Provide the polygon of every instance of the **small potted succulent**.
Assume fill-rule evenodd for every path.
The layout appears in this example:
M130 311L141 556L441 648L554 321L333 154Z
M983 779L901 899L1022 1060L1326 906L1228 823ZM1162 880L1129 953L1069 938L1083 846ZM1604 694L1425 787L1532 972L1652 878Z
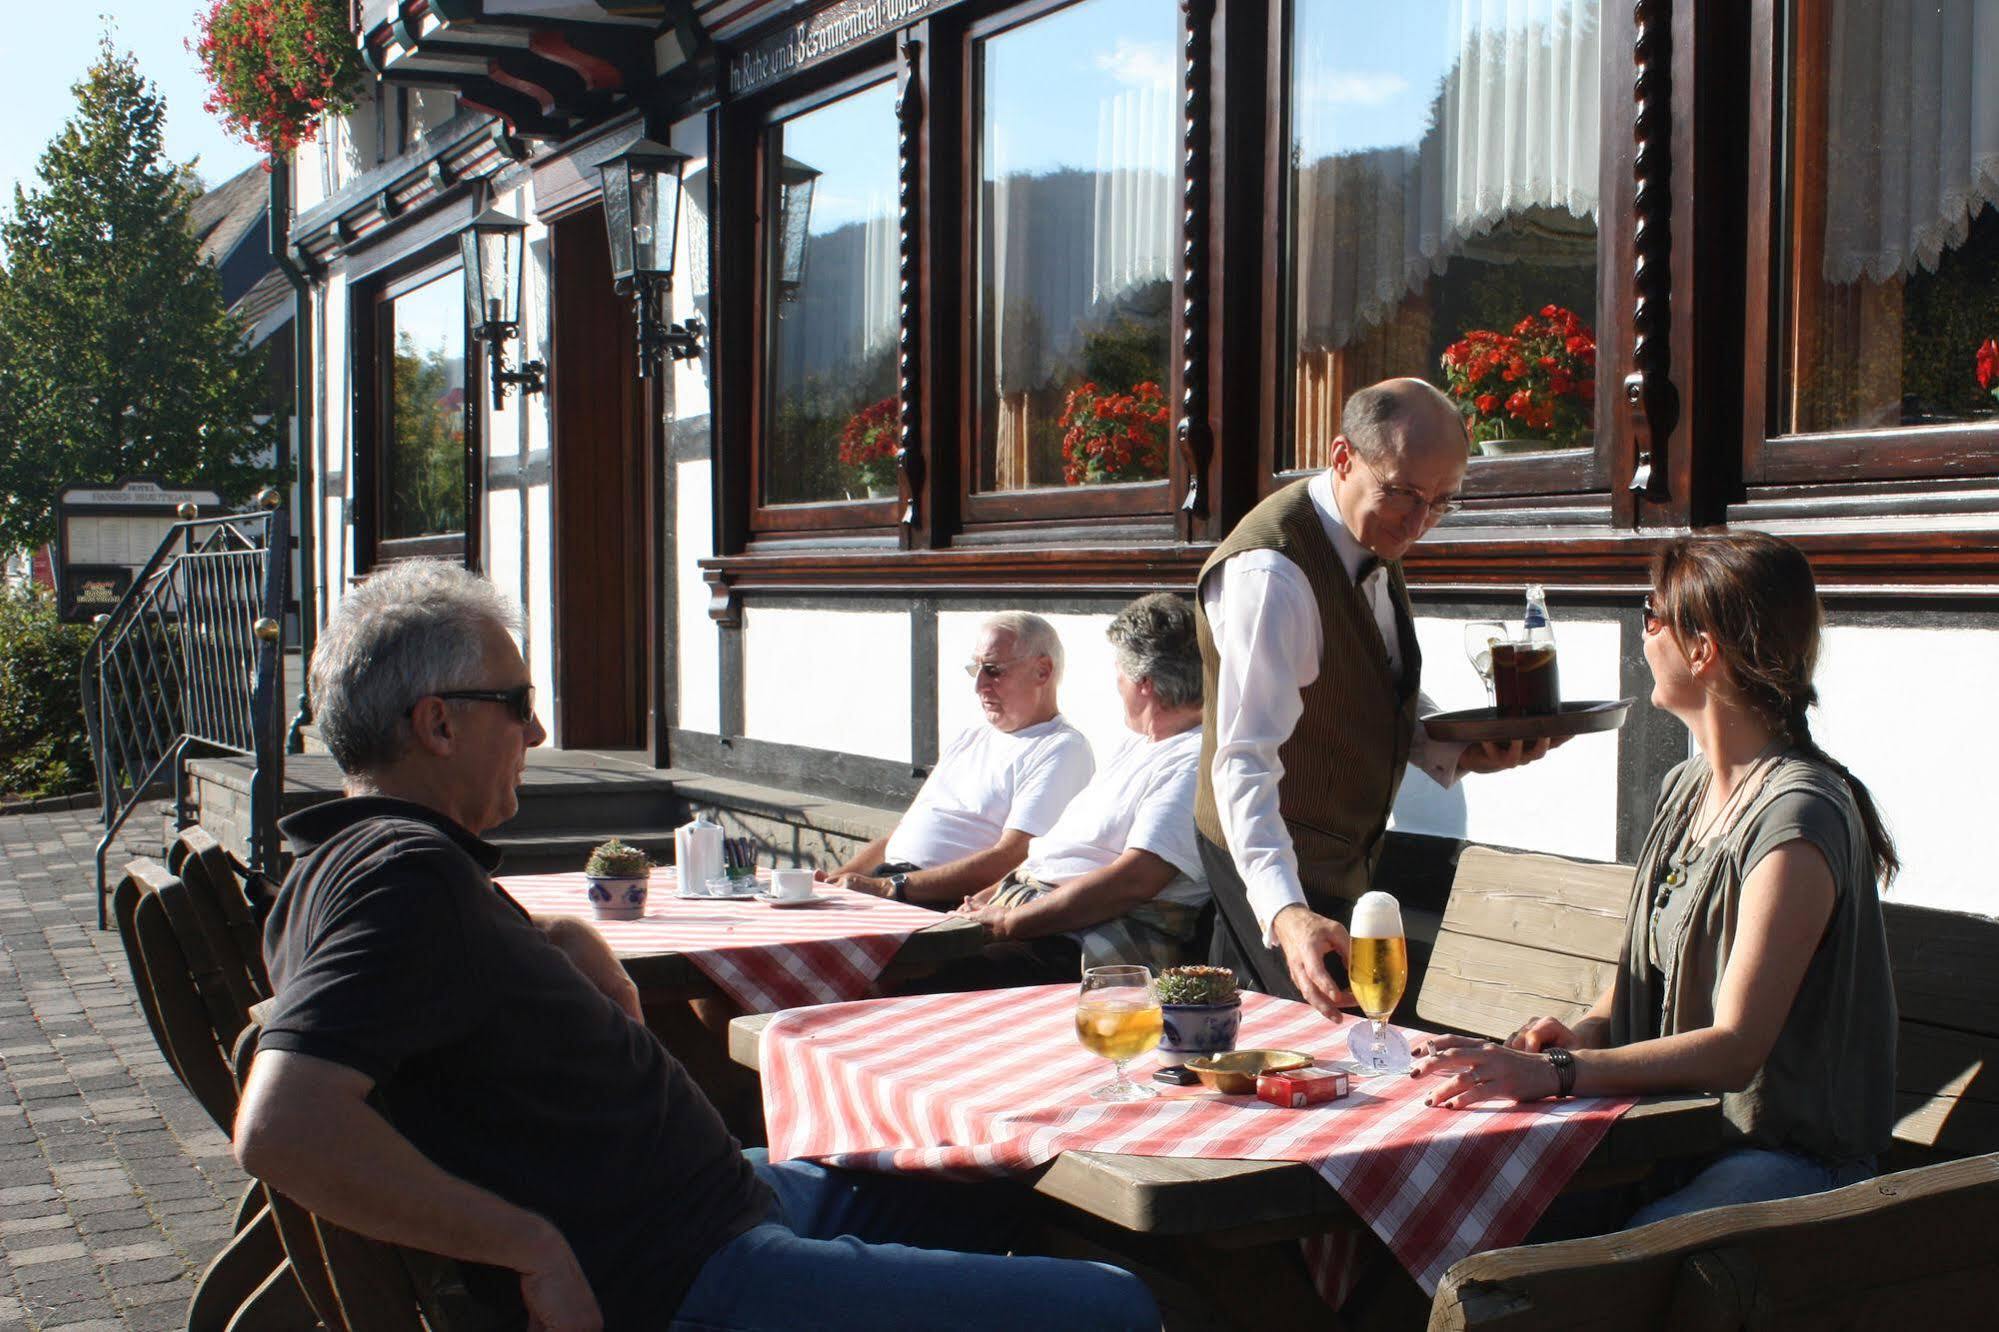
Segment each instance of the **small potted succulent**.
M1162 1013L1163 1033L1158 1049L1162 1066L1178 1065L1190 1059L1235 1048L1241 1017L1241 1000L1235 976L1229 968L1203 965L1189 965L1164 968L1155 982Z
M652 862L643 850L629 845L614 837L596 847L591 854L584 871L593 912L599 919L630 920L644 916Z

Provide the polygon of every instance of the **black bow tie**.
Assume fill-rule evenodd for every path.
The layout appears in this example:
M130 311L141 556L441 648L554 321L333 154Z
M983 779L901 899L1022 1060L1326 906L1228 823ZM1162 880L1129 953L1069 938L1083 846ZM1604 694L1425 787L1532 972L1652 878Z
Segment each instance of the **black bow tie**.
M1367 555L1360 563L1355 573L1354 583L1357 588L1365 583L1372 574L1382 567L1382 561L1378 556Z

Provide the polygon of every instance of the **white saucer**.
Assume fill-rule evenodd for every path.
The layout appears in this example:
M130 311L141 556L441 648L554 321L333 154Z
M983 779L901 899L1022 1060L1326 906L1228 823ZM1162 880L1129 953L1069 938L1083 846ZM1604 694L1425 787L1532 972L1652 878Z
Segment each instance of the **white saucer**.
M782 908L795 908L828 904L835 900L834 895L816 893L810 896L799 898L784 898L762 893L754 895L757 900L771 907Z

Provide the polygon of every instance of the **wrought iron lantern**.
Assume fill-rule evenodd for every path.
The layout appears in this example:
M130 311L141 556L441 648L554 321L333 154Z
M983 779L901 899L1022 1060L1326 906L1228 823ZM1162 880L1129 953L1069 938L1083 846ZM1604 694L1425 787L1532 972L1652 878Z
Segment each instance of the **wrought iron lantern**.
M778 184L777 290L780 303L796 301L804 281L810 236L810 217L816 183L823 172L787 155L781 161Z
M612 271L619 290L631 292L635 299L640 377L646 377L662 352L672 359L691 359L699 354L703 326L697 314L682 324L669 323L665 316L672 287L684 172L689 155L650 140L641 140L623 152L599 164Z
M502 407L506 388L512 384L525 393L541 393L545 387L545 366L541 360L525 361L518 370L508 368L504 344L519 332L524 278L524 222L491 207L474 219L460 236L461 256L469 322L475 338L486 344L493 406L496 411Z

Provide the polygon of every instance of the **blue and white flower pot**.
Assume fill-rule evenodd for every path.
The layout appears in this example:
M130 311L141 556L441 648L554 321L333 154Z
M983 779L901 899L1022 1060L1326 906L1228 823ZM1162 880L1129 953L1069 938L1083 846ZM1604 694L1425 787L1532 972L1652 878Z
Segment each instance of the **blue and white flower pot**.
M596 918L607 920L633 920L644 916L649 886L649 874L635 877L602 878L586 876L588 898Z
M1241 1018L1241 1000L1239 996L1223 1004L1187 1005L1161 1004L1163 1031L1158 1049L1159 1061L1162 1066L1176 1066L1188 1060L1235 1049Z

